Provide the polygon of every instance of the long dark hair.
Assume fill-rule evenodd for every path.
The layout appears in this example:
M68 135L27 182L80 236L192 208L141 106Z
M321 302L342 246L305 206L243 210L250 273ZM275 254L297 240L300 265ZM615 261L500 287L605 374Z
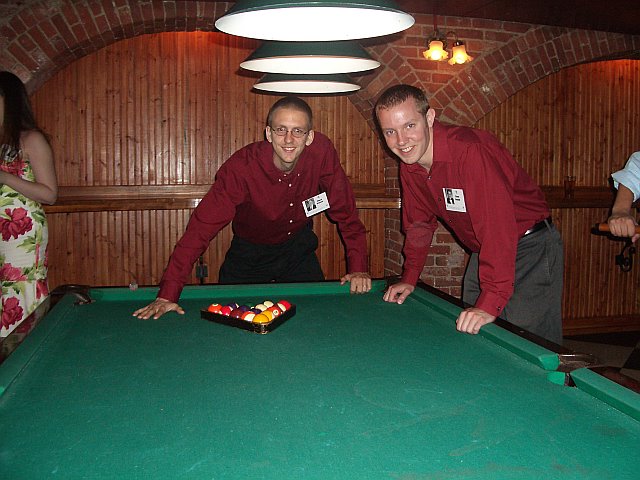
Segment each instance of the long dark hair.
M25 87L23 83L17 76L10 72L3 70L0 74L0 95L4 100L4 116L3 123L1 127L0 144L7 144L18 150L20 149L20 136L23 131L36 130L44 134L38 126L34 116L28 95Z

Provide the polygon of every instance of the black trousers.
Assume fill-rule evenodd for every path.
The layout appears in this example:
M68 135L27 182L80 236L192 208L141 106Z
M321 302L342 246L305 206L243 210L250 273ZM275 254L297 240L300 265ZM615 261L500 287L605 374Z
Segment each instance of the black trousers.
M318 246L318 239L310 225L288 241L281 244L271 245L255 244L235 236L221 266L219 274L219 283L230 284L265 283L276 282L280 283L314 281L321 281L325 278L315 252Z

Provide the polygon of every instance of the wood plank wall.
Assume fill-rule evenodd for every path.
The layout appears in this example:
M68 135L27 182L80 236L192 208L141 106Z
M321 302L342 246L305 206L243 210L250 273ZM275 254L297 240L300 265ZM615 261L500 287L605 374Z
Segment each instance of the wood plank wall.
M141 285L157 285L174 245L185 229L193 204L178 205L167 195L193 191L194 186L210 186L219 165L240 147L262 138L267 111L278 96L260 94L250 89L260 75L240 71L239 65L257 45L256 41L210 32L147 34L118 42L75 62L55 75L33 95L33 105L43 128L51 135L61 193L59 205L49 210L50 238L50 287L68 283L96 285L122 285L135 281ZM314 127L333 139L348 176L366 192L377 188L384 192L384 171L379 143L359 113L344 95L318 98L306 97L314 112ZM327 278L334 279L345 273L344 252L336 228L322 215L314 223L320 240L319 257ZM374 276L384 276L384 209L363 208L360 215L367 228L370 248L370 270ZM218 269L232 237L229 226L220 233L204 256L209 269L208 283L217 281ZM113 208L115 194L119 203Z
M640 328L640 302L638 290L640 275L639 255L634 255L634 268L627 274L615 265L615 256L621 252L624 242L591 233L594 223L606 221L614 197L609 182L610 173L622 168L632 152L640 150L640 61L620 60L580 65L560 71L533 84L506 101L480 121L477 126L494 132L535 180L553 192L561 192L565 175L576 176L576 199L564 201L556 195L549 199L554 208L552 214L561 231L565 247L565 282L563 307L566 333L589 331Z

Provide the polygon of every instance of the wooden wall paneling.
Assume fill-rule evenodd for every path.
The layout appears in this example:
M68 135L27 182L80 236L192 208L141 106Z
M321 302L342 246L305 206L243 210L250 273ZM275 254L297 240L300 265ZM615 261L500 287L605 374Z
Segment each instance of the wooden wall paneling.
M494 132L526 170L544 189L551 204L566 207L553 210L554 219L558 222L565 246L565 282L563 308L565 333L614 329L638 328L640 316L638 288L640 265L634 265L632 272L624 273L613 263L624 243L604 236L590 234L594 223L606 221L613 196L608 194L610 173L623 167L629 155L640 148L640 61L622 60L587 64L565 69L541 80L514 95L479 122L477 126ZM577 197L569 202L561 198L563 181L565 175L576 175ZM590 195L594 201L587 202Z
M48 209L51 228L50 284L85 283L96 285L120 285L135 281L141 285L157 285L175 243L184 230L201 185L205 192L222 162L243 145L263 138L267 111L278 96L258 94L251 87L259 75L240 71L239 64L257 45L256 41L209 32L149 34L117 42L73 63L53 77L31 98L42 127L51 134L61 192L59 204ZM344 167L354 183L384 185L383 158L378 142L357 110L345 96L307 97L322 130L334 141ZM322 264L329 279L344 274L344 251L334 226L322 218L315 224L320 235ZM231 239L231 227L223 229L203 257L209 268L209 281L217 281L218 270ZM384 243L384 229L376 226L382 211L363 212L373 250ZM166 188L183 188L186 195ZM365 201L375 203L374 196Z

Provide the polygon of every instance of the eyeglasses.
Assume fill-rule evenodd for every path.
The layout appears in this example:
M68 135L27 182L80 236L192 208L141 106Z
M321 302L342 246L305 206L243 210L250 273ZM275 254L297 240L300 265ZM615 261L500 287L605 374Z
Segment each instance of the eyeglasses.
M309 130L303 130L299 128L293 128L290 130L285 127L274 127L276 128L270 126L270 129L278 136L285 137L290 131L294 138L301 138L307 134Z

